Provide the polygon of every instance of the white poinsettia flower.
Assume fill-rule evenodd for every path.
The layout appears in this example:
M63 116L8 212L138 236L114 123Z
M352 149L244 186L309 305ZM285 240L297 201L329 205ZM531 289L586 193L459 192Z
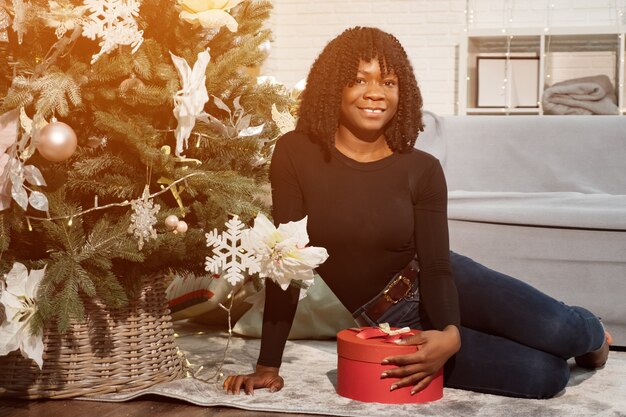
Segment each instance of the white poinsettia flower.
M30 322L37 309L36 302L36 296L39 284L44 275L45 269L33 270L29 273L24 265L16 262L8 274L6 280L6 287L2 291L0 298L5 310L6 319L0 326L0 356L6 355L15 350L19 349L22 355L35 361L41 370L43 364L43 353L44 349L43 338L43 332L33 335L30 328Z
M255 218L254 225L245 236L244 245L249 252L253 253L258 265L250 269L250 273L259 272L260 277L268 277L274 280L285 291L293 279L311 285L314 279L314 269L325 261L328 257L327 249L320 247L306 246L309 241L306 229L307 225L307 216L300 221L281 224L277 228L262 213Z
M227 12L232 8L245 0L179 0L179 4L182 8L179 17L188 22L194 24L198 24L207 29L218 29L225 25L232 33L238 31L238 22Z

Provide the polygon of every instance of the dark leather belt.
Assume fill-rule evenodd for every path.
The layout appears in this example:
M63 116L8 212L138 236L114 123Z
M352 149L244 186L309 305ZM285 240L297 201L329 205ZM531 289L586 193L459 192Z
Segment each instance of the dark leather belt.
M373 299L368 302L362 312L354 316L357 323L361 326L370 326L370 323L361 316L365 315L374 322L378 322L378 320L387 310L398 302L413 294L412 288L413 284L417 278L419 269L417 261L413 260L404 269L394 276L394 277L381 293Z

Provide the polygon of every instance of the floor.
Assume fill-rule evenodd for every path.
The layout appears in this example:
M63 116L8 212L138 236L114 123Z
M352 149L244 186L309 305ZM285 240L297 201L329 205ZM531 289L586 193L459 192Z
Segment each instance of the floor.
M0 398L0 417L81 417L85 416L104 417L212 417L216 416L225 417L312 417L308 414L278 413L254 411L248 411L236 408L222 407L203 407L184 402L157 396L146 395L138 399L119 403L76 400L21 400L10 398ZM612 350L625 351L624 347L613 347Z
M222 407L201 407L182 402L156 397L147 397L122 403L98 402L73 400L28 400L0 399L0 417L80 417L92 415L99 417L146 417L150 416L167 417L272 417L276 416L285 417L310 417L310 415L300 414L276 413L249 411L239 409Z

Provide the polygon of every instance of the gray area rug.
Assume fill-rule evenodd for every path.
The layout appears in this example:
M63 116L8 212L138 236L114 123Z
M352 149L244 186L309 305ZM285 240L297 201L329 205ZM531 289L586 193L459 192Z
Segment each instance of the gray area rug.
M116 394L84 399L104 401L124 401L146 394L154 394L186 401L201 406L225 406L258 411L314 414L330 416L441 416L522 417L579 416L626 417L626 352L611 352L606 368L594 372L582 370L572 365L572 376L566 389L558 397L547 400L525 400L445 388L442 400L425 404L393 405L360 402L344 398L336 394L334 385L336 381L336 345L334 341L288 341L286 348L281 373L285 380L285 387L278 393L270 393L266 390L257 390L254 395L228 395L221 388L221 383L207 383L191 377L159 385L131 394ZM196 374L198 378L208 378L214 374L217 366L222 360L227 338L224 332L202 332L199 327L187 324L177 324L178 342L194 369L203 368ZM259 340L233 337L227 352L223 370L224 375L249 372L255 364L259 348Z

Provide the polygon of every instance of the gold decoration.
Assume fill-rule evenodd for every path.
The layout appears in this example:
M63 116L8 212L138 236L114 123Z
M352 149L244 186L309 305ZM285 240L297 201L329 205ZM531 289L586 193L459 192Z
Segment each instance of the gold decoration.
M184 205L182 199L180 195L185 189L185 187L181 185L180 187L172 183L175 181L165 177L161 177L157 182L160 184L164 184L170 186L169 188L180 209L181 216L185 216L185 210Z

